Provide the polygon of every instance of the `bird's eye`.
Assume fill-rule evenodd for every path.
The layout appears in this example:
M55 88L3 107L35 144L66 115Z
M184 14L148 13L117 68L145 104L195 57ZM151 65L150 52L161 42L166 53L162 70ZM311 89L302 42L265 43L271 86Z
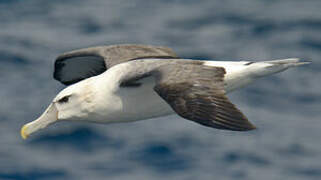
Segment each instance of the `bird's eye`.
M57 103L67 103L69 100L70 95L66 96L65 96L57 101L59 102Z

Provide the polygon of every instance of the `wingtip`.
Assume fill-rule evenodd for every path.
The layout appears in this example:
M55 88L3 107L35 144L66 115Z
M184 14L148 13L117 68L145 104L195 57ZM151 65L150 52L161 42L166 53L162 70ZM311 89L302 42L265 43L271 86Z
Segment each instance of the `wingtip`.
M300 62L296 63L296 66L298 66L310 64L313 62L309 61L298 61Z
M306 65L312 63L309 61L305 61L301 60L298 58L290 58L286 59L282 59L278 60L266 61L264 62L269 63L275 65L285 65L290 67L297 66Z
M288 60L292 60L295 61L296 66L297 65L303 65L313 63L310 61L301 60L300 58L291 58Z
M244 130L247 131L256 130L257 128L257 127L250 123L250 127L249 125L248 129Z
M258 128L252 124L252 123L248 121L247 126L248 124L248 126L240 128L241 129L236 129L236 131L250 131L255 130Z

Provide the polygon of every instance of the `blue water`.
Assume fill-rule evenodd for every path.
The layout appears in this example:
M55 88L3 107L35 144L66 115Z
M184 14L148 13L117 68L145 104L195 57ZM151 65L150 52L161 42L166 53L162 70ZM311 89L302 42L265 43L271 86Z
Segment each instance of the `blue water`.
M194 1L190 0L156 1L135 0L131 1L79 0L67 1L59 0L51 1L29 0L0 0L0 179L163 179L209 179L284 180L321 179L321 54L321 1L313 0L286 0L260 1L252 0L232 1L208 0ZM71 122L58 123L36 134L25 141L20 138L19 131L22 125L35 119L42 113L56 93L64 87L52 78L54 58L59 54L74 49L97 45L109 45L118 43L138 43L168 46L172 48L182 57L201 59L230 60L268 60L281 58L298 57L313 63L307 66L292 69L261 80L243 89L228 95L231 99L259 129L251 132L231 132L212 129L172 116L133 123L102 125Z

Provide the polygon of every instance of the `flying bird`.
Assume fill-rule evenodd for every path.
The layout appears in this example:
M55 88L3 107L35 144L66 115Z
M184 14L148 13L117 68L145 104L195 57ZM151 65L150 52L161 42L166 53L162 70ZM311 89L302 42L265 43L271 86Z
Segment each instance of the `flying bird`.
M67 86L55 97L42 115L37 119L24 125L21 129L21 136L25 139L31 134L53 123L61 121L83 121L101 123L109 123L130 122L168 115L175 113L185 119L193 121L202 125L214 128L237 131L245 131L255 129L245 116L228 98L225 94L242 87L262 77L286 70L291 67L303 65L310 62L302 62L295 58L260 62L246 61L212 61L185 59L179 58L170 48L155 46L128 44L118 45L93 47L71 51L58 56L55 61L54 78Z

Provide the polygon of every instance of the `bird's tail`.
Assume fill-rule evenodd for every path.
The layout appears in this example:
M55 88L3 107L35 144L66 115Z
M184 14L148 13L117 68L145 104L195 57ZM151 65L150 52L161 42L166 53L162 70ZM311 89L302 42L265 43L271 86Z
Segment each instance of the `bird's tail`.
M205 65L212 66L219 66L224 67L226 71L225 78L226 85L225 88L226 92L229 92L244 86L252 82L257 79L283 71L289 68L303 65L311 63L309 62L301 61L297 58L290 58L288 59L284 59L265 61L258 61L260 62L250 61L233 62L225 61L206 61Z
M288 59L275 60L269 61L265 61L253 63L253 66L249 68L252 70L253 75L257 76L258 77L262 77L271 74L277 73L285 70L291 67L294 67L308 64L311 62L301 61L297 58L290 58Z
M275 60L269 61L264 61L262 62L274 65L281 65L287 67L299 66L307 64L310 64L311 62L304 61L300 61L300 59L296 58L290 58L288 59Z

